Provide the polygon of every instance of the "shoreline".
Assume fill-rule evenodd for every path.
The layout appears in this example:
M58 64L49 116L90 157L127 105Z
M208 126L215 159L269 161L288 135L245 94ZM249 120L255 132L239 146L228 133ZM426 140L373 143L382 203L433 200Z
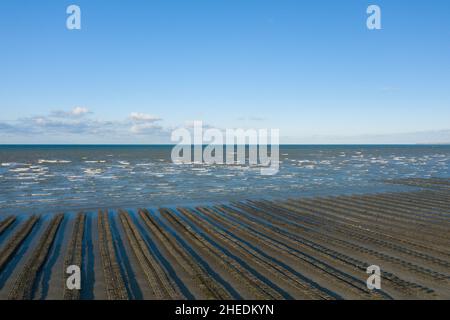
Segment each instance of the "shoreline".
M280 192L275 195L253 195L247 196L231 195L188 200L184 201L180 199L173 201L168 200L166 201L132 201L126 202L122 200L116 202L110 201L104 204L83 206L66 205L56 206L46 206L42 203L28 209L19 209L15 208L7 209L3 208L0 212L0 218L3 216L21 216L26 217L35 214L43 216L50 216L61 213L74 214L79 212L94 213L100 208L107 208L113 211L117 211L121 209L129 210L133 210L137 208L145 208L155 210L161 207L175 208L178 207L194 207L200 205L206 206L220 204L227 204L237 201L255 200L264 201L283 201L290 198L307 199L323 198L345 196L359 196L381 194L398 194L417 191L424 190L422 186L406 185L389 183L385 181L375 181L376 186L363 186L343 187L337 188L333 187L323 188L320 193L316 190L291 190ZM436 178L440 180L446 178ZM280 195L282 192L284 196ZM46 207L46 209L41 208Z

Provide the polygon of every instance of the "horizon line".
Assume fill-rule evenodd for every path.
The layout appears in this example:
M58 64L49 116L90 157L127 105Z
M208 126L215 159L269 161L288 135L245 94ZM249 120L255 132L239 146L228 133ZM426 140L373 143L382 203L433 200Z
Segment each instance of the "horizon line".
M450 146L450 142L448 143L281 143L277 145L281 146ZM180 144L161 143L151 144L128 143L116 143L118 144L110 143L100 143L96 144L88 143L14 143L10 144L6 143L0 143L0 147L7 146L176 146ZM192 144L190 146L219 146L222 144ZM255 144L223 144L223 146L243 146L241 145L249 146ZM183 146L189 146L188 144L186 145L180 145ZM271 144L266 144L269 146Z

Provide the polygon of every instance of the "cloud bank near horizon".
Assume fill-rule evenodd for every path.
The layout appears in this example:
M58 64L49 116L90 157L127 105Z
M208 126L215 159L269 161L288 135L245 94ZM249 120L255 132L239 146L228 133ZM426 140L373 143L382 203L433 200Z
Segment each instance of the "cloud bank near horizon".
M121 120L110 121L96 118L93 113L88 108L82 107L76 107L69 111L61 110L56 110L44 115L32 116L18 119L14 121L6 122L0 120L0 143L4 144L13 143L86 143L90 141L104 141L108 143L114 143L114 141L120 141L120 143L133 143L133 137L144 136L157 137L164 138L170 136L170 130L160 125L161 118L149 114L134 112L130 113L129 117Z
M164 126L162 117L140 112L132 112L124 119L111 121L97 118L93 112L87 108L78 106L70 110L55 110L45 115L39 115L22 118L12 121L0 121L0 144L125 144L168 144L175 143L169 139L173 130L180 127L190 128L189 121L177 127ZM280 129L280 144L287 144L450 144L450 129L440 130L403 133L355 135L332 135L286 136ZM204 124L204 129L214 127L208 124Z

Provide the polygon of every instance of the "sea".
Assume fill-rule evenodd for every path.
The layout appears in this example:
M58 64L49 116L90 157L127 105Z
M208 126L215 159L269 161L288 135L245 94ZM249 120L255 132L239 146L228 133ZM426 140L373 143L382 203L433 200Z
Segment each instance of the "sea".
M213 165L202 163L181 164L171 162L172 145L163 145L1 145L0 150L0 214L23 214L86 211L101 209L131 208L207 204L250 199L279 199L350 194L359 194L411 190L412 187L389 183L400 178L428 178L433 177L450 178L450 145L281 145L279 151L279 172L274 175L262 175L259 166L239 165Z

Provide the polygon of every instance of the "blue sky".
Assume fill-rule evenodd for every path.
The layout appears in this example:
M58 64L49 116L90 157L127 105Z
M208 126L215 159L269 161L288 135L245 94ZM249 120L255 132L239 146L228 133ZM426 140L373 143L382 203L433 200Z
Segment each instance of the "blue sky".
M165 143L171 130L193 120L201 120L209 125L221 128L279 128L283 143L360 143L449 142L450 116L450 2L446 0L423 1L301 0L88 0L57 1L53 0L1 0L0 8L0 143ZM66 30L66 7L71 4L79 5L82 13L82 30ZM382 12L382 30L368 30L366 8L371 4L380 5ZM431 141L421 141L422 133Z

